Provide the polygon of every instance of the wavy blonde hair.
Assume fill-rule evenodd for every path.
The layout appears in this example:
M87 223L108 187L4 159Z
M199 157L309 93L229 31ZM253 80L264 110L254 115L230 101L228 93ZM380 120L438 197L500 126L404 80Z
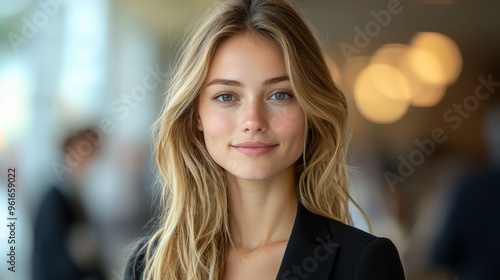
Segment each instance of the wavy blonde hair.
M192 35L186 44L169 87L162 112L156 123L156 159L161 177L161 192L158 203L162 208L159 212L157 230L142 249L146 253L144 279L220 279L224 276L226 254L231 241L231 233L229 229L226 181L223 169L212 160L205 146L202 133L196 128L197 99L207 74L209 65L216 49L231 36L247 32L272 39L281 50L294 93L306 116L307 132L303 156L298 160L296 176L299 200L310 211L348 224L352 224L348 205L351 200L348 189L347 168L345 161L350 133L348 123L348 106L344 95L334 83L325 62L322 51L311 29L299 11L286 1L278 0L235 0L223 2L215 6L203 21L193 29Z

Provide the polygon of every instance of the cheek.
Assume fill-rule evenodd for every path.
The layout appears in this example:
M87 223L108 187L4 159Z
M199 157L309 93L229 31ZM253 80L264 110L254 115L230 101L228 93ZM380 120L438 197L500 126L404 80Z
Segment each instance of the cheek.
M200 113L200 121L202 125L205 144L208 150L211 155L216 150L221 147L220 145L228 142L227 138L231 135L231 132L234 125L233 122L233 118L229 117L222 113L212 109L209 113L205 111L201 110Z
M293 110L289 110L278 116L273 123L276 131L283 136L289 138L293 146L299 147L301 151L304 145L305 127L305 117L303 112L301 108L297 108Z
M229 131L232 126L231 122L232 118L224 116L223 114L211 113L210 114L206 114L203 116L201 116L201 120L203 128L203 130L206 135L221 136L225 135L226 134L220 135L223 133Z

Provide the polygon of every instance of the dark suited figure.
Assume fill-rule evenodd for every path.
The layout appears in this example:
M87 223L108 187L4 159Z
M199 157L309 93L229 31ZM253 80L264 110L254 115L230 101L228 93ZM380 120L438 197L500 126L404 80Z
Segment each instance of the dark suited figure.
M449 211L442 230L438 236L432 256L432 264L446 267L459 279L498 279L498 270L500 246L499 238L500 234L500 149L500 106L490 112L489 116L486 120L487 133L491 148L492 164L487 169L480 171L461 180L457 187L450 203Z
M63 147L66 157L74 159L77 164L60 185L52 187L42 200L35 222L33 276L35 280L103 279L99 266L99 258L96 250L97 246L85 214L80 191L86 168L96 154L96 146L85 137L92 130L85 130L69 136L64 142Z
M458 187L451 203L450 212L443 229L437 241L433 254L433 263L450 268L458 279L498 279L498 252L500 252L500 243L498 239L500 235L500 170L496 169L481 173L464 180Z

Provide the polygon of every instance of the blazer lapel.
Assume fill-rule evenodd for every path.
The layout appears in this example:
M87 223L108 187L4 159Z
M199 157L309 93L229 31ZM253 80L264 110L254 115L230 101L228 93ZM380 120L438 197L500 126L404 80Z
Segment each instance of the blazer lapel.
M295 280L310 279L319 280L328 279L334 264L337 250L340 245L339 243L334 243L328 225L328 219L313 213L308 210L299 202L296 217L290 238L288 242L282 262L276 280Z

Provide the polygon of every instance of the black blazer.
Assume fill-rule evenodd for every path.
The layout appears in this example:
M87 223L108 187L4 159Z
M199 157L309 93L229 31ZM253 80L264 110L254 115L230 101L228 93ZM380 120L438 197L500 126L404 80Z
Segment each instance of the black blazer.
M300 280L304 279L319 280L333 279L337 280L352 279L359 280L363 279L378 280L396 280L405 279L403 269L397 249L389 239L376 237L363 231L336 221L312 213L299 203L296 218L276 280ZM138 254L137 250L129 259L125 272L125 279L142 279L143 261L143 254Z

